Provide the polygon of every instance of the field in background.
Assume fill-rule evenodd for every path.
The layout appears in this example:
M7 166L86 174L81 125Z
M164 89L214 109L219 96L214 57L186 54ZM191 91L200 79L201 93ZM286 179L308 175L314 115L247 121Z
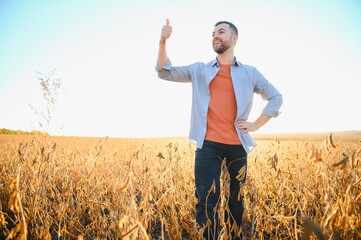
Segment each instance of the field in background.
M194 146L185 138L127 139L29 136L25 135L0 135L0 239L28 236L28 239L197 239L203 229L195 226L194 209L195 204L193 167L194 153ZM361 133L345 134L336 133L331 138L329 134L317 135L304 134L286 135L256 135L258 147L249 154L247 180L240 193L244 197L245 207L243 234L251 239L282 239L311 238L361 239ZM224 205L227 190L221 193L221 204L217 210L221 217L229 213ZM231 230L238 230L221 221L223 239L227 239ZM227 185L227 174L223 173L222 182L223 190Z
M255 134L252 136L256 139L261 140L273 140L276 138L287 141L324 141L331 134L329 133L292 133L290 134L282 133L280 134ZM348 132L338 132L332 133L332 136L334 141L348 142L357 142L361 141L361 131L350 131Z

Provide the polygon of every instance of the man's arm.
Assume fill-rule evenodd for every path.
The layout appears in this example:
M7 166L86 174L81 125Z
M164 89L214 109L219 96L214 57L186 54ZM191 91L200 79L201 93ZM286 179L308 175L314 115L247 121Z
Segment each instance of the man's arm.
M256 71L256 83L255 92L261 94L262 98L268 101L266 106L263 110L261 115L253 122L249 122L245 120L239 121L236 123L236 127L242 130L242 133L255 132L267 123L272 117L276 117L280 114L279 110L283 102L282 96L276 88L269 82L268 82L260 72Z
M169 19L166 19L166 25L163 26L161 33L160 42L159 40L159 45L158 58L157 63L160 68L164 66L166 64L168 57L166 49L166 43L167 39L171 36L172 30L172 26L170 26L170 24Z
M172 26L170 26L169 19L166 19L166 25L163 26L159 43L159 49L156 70L158 73L158 77L162 79L177 82L191 82L191 69L192 69L191 65L183 66L173 67L168 57L166 47L166 43L172 32Z

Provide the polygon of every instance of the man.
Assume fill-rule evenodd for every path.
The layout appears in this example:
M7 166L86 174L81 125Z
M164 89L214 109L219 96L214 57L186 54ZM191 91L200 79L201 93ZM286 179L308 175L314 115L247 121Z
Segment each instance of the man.
M197 63L180 67L174 67L168 58L166 48L167 39L171 36L172 28L168 19L161 32L157 64L156 68L159 78L177 82L191 82L193 92L191 118L190 140L196 144L197 148L195 156L195 178L197 202L196 207L196 222L203 227L210 219L212 226L204 232L205 239L217 239L218 235L217 223L218 218L217 213L213 211L219 199L220 193L220 177L222 160L226 162L231 179L228 203L231 214L231 220L236 222L239 227L241 226L243 210L243 200L238 201L238 195L240 187L240 182L236 177L243 167L247 168L247 154L257 145L249 133L257 130L269 121L271 117L277 117L283 101L282 96L274 86L254 67L242 64L235 58L234 49L238 39L238 31L235 25L226 21L221 21L215 24L212 39L213 50L217 53L217 58L208 63ZM254 93L260 94L267 103L260 116L253 122L247 120L250 112ZM215 182L216 192L208 193Z

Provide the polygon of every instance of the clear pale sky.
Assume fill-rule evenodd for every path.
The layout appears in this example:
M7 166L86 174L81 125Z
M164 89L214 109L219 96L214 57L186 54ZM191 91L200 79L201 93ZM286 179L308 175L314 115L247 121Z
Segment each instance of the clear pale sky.
M229 20L239 28L239 38L235 52L237 59L256 68L283 93L284 103L281 109L282 114L258 131L262 133L298 132L324 132L354 130L361 130L360 98L361 88L361 4L360 0L318 1L245 1L241 0L205 1L184 0L178 1L149 0L95 1L40 1L0 0L0 128L19 129L29 131L38 129L39 116L34 113L29 104L43 111L44 103L39 82L36 78L35 71L47 73L55 69L63 84L52 117L49 133L57 135L133 137L188 136L191 102L191 85L168 82L158 79L154 68L156 61L160 31L167 17L173 27L173 33L168 42L168 54L174 65L187 65L198 61L207 62L216 57L210 44L214 24L220 20ZM256 94L250 120L254 120L260 114L265 102Z

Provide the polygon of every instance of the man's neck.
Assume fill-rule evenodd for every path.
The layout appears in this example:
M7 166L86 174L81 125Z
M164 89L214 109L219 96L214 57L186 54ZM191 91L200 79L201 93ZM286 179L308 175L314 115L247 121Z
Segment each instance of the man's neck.
M233 64L234 62L234 53L232 52L233 53L229 52L231 53L223 52L225 53L219 54L217 56L217 62L220 64Z

